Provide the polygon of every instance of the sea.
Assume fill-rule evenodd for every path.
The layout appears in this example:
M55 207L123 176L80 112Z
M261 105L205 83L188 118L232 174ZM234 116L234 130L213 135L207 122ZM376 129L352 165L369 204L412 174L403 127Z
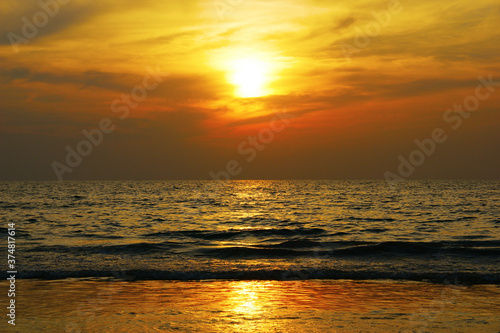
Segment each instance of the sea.
M17 278L22 279L54 280L78 278L111 278L129 281L158 280L181 281L218 280L231 281L261 280L278 281L337 280L396 280L462 284L500 284L500 181L410 181L391 183L380 181L278 180L205 181L139 181L0 182L0 207L2 244L6 245L8 224L15 223ZM3 280L7 275L6 267L1 273Z

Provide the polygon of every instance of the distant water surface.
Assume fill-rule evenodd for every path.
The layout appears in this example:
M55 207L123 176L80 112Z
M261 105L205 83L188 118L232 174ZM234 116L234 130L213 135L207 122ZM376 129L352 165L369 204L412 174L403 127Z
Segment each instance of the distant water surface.
M430 279L438 282L458 280L467 283L500 283L500 181L407 181L392 187L381 181L83 181L79 182L0 182L0 212L2 219L2 232L6 234L7 223L16 222L18 267L19 277L48 279L74 277L102 277L122 275L136 279L279 279L406 279L415 280Z

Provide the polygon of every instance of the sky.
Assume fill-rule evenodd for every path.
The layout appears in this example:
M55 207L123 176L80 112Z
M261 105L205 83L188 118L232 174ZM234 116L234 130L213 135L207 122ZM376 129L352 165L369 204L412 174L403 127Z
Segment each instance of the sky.
M69 0L9 1L0 2L0 180L162 179L500 179L500 3L496 0L417 1L339 0L214 0L194 1Z

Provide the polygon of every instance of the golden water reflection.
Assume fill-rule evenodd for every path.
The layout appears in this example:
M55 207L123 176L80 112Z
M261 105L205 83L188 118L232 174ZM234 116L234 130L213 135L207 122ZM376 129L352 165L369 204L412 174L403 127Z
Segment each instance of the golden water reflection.
M222 332L381 332L417 331L422 328L426 331L452 332L461 331L498 331L499 324L497 315L500 311L500 290L498 286L453 287L426 283L383 281L319 280L297 281L151 281L126 282L67 279L58 281L20 280L18 301L19 313L18 327L20 331L59 332Z

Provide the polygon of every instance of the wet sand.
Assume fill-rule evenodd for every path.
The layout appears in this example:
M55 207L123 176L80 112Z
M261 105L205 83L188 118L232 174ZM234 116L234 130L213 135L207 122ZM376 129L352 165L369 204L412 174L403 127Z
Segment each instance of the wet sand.
M134 281L66 279L62 280L18 280L16 299L16 326L7 325L7 319L2 325L9 332L244 332L469 332L498 333L500 329L500 285L487 285L465 286L416 282L332 280L279 281ZM2 282L1 286L5 291L6 283Z

